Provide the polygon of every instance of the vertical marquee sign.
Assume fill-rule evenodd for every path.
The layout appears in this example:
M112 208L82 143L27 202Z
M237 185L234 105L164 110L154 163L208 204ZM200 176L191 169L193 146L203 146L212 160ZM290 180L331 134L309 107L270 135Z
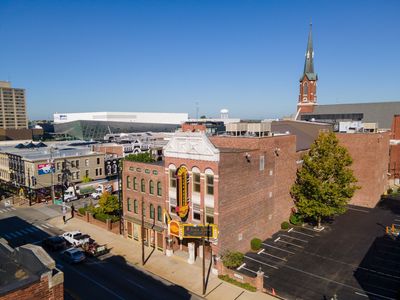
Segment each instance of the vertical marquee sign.
M186 167L181 166L177 171L176 175L177 179L177 203L176 212L183 222L186 218L187 218L189 209L188 196L188 191L189 175L187 170Z

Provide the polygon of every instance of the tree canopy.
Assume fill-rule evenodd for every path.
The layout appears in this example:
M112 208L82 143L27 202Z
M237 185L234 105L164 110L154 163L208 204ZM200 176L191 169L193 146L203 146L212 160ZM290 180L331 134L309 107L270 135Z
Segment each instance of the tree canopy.
M110 214L115 214L119 211L119 207L118 198L116 195L112 195L106 192L104 192L101 196L99 200L99 211L103 213Z
M125 160L130 161L138 162L142 162L147 163L156 161L154 159L149 152L143 152L141 153L126 155Z
M334 133L321 133L311 147L309 152L303 156L303 163L301 168L297 173L297 178L295 184L291 187L291 192L298 210L303 216L310 217L317 221L319 227L322 218L341 214L346 211L346 206L356 190L360 187L354 185L357 181L350 167L352 163L352 159L346 148L340 145L338 140Z

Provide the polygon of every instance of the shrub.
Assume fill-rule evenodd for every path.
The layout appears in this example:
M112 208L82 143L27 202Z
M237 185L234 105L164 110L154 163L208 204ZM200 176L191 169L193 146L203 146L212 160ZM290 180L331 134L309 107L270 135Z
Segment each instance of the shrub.
M285 230L289 229L289 225L290 226L288 222L286 221L285 221L281 223L281 229Z
M242 283L236 280L231 278L227 275L218 275L218 278L227 282L235 285L239 287L243 288L252 292L256 292L257 290L256 288L248 283Z
M230 269L234 269L238 267L243 263L244 255L243 253L235 251L236 252L227 251L222 257L222 261L224 266Z
M393 193L393 189L391 188L390 187L387 191L387 194L392 194Z
M251 249L254 251L258 251L261 247L262 242L261 239L257 238L253 238L251 241Z
M110 222L115 222L119 220L119 217L114 215L110 215L105 213L100 212L96 212L94 215L94 218L100 221L105 222L106 222L107 219L109 219L112 221Z
M128 161L140 162L149 163L153 162L155 161L149 152L141 152L143 153L131 154L127 155L124 159Z
M85 213L87 209L83 207L82 207L78 209L78 211L81 215L85 215Z
M289 220L291 224L296 225L298 225L302 223L303 221L302 216L299 214L295 213L290 216L290 220Z

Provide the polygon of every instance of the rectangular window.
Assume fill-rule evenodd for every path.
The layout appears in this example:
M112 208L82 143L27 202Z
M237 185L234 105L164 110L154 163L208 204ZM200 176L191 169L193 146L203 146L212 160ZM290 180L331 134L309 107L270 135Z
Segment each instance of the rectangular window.
M175 213L175 206L170 206L170 213Z
M193 173L193 192L198 193L200 193L200 174L196 173Z
M102 176L102 168L99 168L99 175Z
M57 168L56 166L57 170L60 170L61 166L60 162L57 162Z
M75 168L75 162L73 159L70 163L72 168Z
M170 170L169 174L170 178L170 187L175 188L176 188L177 183L176 180L175 174L175 170Z
M76 174L76 178L79 179L80 179L80 171L77 171Z
M259 166L259 170L262 171L264 170L265 164L265 158L262 154L262 156L260 156Z
M212 175L207 175L206 177L207 193L209 195L214 195L214 176Z
M85 170L85 177L89 177L89 170Z
M72 181L73 180L77 179L75 177L75 172L73 172L71 173L72 177Z
M98 169L95 169L95 175L98 176Z
M208 223L213 224L214 222L214 208L208 207L206 207L206 221L205 219L206 223Z
M85 166L89 166L89 159L85 159Z
M200 212L194 211L193 212L193 219L199 221L200 221Z
M79 160L76 160L76 167L79 168Z
M97 163L99 166L100 162L100 158L97 158Z

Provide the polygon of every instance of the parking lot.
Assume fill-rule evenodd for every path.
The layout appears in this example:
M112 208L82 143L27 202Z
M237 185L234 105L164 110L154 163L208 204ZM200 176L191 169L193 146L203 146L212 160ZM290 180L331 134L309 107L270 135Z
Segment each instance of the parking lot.
M271 238L264 241L261 250L256 253L250 252L245 255L245 264L238 268L239 272L253 276L260 267L264 272L264 286L268 291L286 299L336 299L357 299L399 299L400 285L400 238L394 239L386 235L386 226L394 226L400 229L400 200L384 199L373 209L350 206L348 211L328 224L324 224L325 228L322 232L316 232L311 226L294 227L286 231L280 231Z

